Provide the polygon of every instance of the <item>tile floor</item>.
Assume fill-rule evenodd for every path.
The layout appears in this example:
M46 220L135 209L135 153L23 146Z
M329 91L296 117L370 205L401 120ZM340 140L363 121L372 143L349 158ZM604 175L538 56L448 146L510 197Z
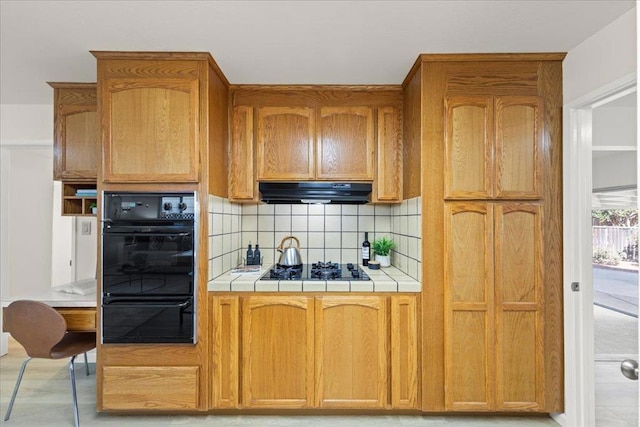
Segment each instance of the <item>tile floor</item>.
M127 416L99 413L95 413L95 375L85 376L82 364L78 364L76 371L81 426L154 426L174 426L209 425L218 427L259 426L292 426L318 427L322 426L341 427L423 426L432 427L472 426L476 427L513 426L524 427L559 426L554 420L546 416L528 417L462 416L377 415L373 416L242 416L225 415ZM9 427L44 427L73 426L73 417L67 363L63 361L54 361L35 359L28 366L9 421L0 423ZM21 347L11 339L8 354L0 359L0 408L3 420L20 365L25 356Z

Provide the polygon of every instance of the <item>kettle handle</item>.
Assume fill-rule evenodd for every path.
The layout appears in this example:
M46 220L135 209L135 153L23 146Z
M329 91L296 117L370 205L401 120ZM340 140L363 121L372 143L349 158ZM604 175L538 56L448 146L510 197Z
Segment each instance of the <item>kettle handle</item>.
M287 236L285 237L284 237L277 248L277 250L282 251L283 247L285 241L292 239L295 240L297 245L298 249L300 248L300 243L298 239L294 236ZM291 243L290 242L289 247L291 247Z

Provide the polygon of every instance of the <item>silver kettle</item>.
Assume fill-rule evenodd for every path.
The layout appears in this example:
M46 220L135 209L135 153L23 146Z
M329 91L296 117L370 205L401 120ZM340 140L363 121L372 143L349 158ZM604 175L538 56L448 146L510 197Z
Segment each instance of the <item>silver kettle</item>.
M292 236L285 236L282 240L276 250L281 253L278 263L278 265L289 267L299 266L302 265L302 258L299 250L300 248L300 242L296 237ZM289 239L289 246L284 249L284 243ZM292 240L295 240L297 247L292 247Z

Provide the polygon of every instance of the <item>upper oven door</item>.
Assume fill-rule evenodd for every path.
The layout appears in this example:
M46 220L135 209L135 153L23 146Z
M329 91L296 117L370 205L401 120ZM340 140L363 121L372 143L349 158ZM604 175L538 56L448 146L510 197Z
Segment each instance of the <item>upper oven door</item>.
M102 290L104 295L117 296L194 296L194 269L195 265L194 246L194 227L192 221L185 221L178 224L174 222L163 225L122 224L104 223L102 237Z

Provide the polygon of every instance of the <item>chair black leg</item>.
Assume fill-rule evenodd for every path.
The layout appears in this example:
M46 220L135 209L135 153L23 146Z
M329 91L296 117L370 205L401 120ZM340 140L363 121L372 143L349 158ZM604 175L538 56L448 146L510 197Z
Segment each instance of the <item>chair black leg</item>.
M84 355L84 359L86 370L86 375L89 376L90 374L89 366L88 363L88 359L87 352L85 352Z
M77 400L76 387L75 379L74 362L76 355L74 355L71 359L69 364L70 376L71 385L72 391L73 404L74 414L74 419L75 427L79 427L79 417Z
M5 416L4 421L8 421L10 417L13 405L23 376L25 370L28 363L31 359L29 356L22 364L11 399Z

